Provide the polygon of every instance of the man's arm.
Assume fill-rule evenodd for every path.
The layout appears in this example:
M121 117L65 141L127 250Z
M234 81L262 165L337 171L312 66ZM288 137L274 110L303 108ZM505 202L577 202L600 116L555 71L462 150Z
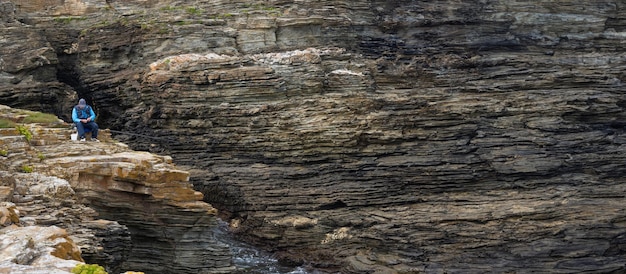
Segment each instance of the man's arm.
M77 115L76 109L74 108L73 107L72 114L72 119L74 123L79 123L81 122Z
M90 120L88 121L95 121L96 117L95 112L94 112L92 107L90 107Z

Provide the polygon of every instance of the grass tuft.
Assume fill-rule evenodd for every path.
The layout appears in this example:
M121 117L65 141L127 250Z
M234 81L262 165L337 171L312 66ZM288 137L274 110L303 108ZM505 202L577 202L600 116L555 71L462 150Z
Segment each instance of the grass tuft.
M28 141L29 143L33 136L29 129L22 125L17 125L16 128L20 134L24 136L27 141Z
M14 128L16 125L16 123L11 120L3 118L0 118L0 128Z
M28 165L22 165L22 167L21 171L24 173L32 173L33 171L33 167Z
M58 17L54 18L54 20L55 22L67 24L78 21L83 21L87 19L86 17L68 16L66 17Z
M53 123L58 122L58 120L57 116L50 114L38 112L31 112L30 114L21 121L24 123Z

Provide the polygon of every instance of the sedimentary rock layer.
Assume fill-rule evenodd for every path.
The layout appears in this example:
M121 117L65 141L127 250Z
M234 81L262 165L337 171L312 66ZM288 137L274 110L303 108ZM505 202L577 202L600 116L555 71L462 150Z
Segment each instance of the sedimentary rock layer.
M626 6L620 1L454 1L198 1L191 3L163 1L110 1L107 8L94 1L80 1L87 8L45 11L37 0L17 5L16 18L46 32L44 36L54 49L62 72L58 79L95 103L104 125L131 133L117 136L139 149L171 154L175 162L192 167L191 180L209 202L232 220L231 227L244 239L275 252L286 262L357 273L369 271L426 272L508 271L517 272L624 271L626 222L624 205L624 106ZM16 89L21 94L32 94L26 89Z
M14 246L0 246L0 252L22 254L19 260L1 257L0 266L4 270L22 273L42 273L33 267L46 267L36 258L46 258L21 247L20 240L27 241L28 237L19 236L33 230L40 229L44 235L49 232L58 237L70 237L77 246L75 251L59 247L55 247L78 257L65 258L64 252L56 256L62 259L84 260L89 263L102 265L110 273L119 273L128 270L162 273L226 273L232 271L230 249L215 238L214 233L217 226L215 209L202 201L203 195L193 189L189 180L189 173L173 166L171 157L159 156L146 152L131 151L126 145L111 140L108 131L102 130L98 137L102 142L85 142L71 141L69 125L61 121L49 123L25 122L42 113L9 108L0 104L0 153L1 166L0 177L0 202L12 202L21 217L18 221L12 208L5 210L0 206L0 225L4 226L5 220L21 227L7 227L2 230L20 241ZM15 123L16 127L4 127L8 122ZM54 263L47 266L60 265L64 263Z

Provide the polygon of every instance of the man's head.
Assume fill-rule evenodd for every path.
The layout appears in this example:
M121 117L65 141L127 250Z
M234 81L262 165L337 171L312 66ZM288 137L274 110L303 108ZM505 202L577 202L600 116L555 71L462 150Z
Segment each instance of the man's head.
M79 101L78 105L80 109L81 107L81 109L84 108L86 106L86 102L84 98L83 100L82 97Z

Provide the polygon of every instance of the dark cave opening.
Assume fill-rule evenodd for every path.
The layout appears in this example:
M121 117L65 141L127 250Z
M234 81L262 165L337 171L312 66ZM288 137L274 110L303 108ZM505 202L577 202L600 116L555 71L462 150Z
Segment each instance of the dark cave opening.
M57 66L57 74L56 76L59 82L64 83L68 85L73 88L76 93L78 98L84 98L89 105L93 104L92 98L89 93L89 88L82 82L80 73L77 69L78 57L77 55L59 54L58 56L59 62Z

